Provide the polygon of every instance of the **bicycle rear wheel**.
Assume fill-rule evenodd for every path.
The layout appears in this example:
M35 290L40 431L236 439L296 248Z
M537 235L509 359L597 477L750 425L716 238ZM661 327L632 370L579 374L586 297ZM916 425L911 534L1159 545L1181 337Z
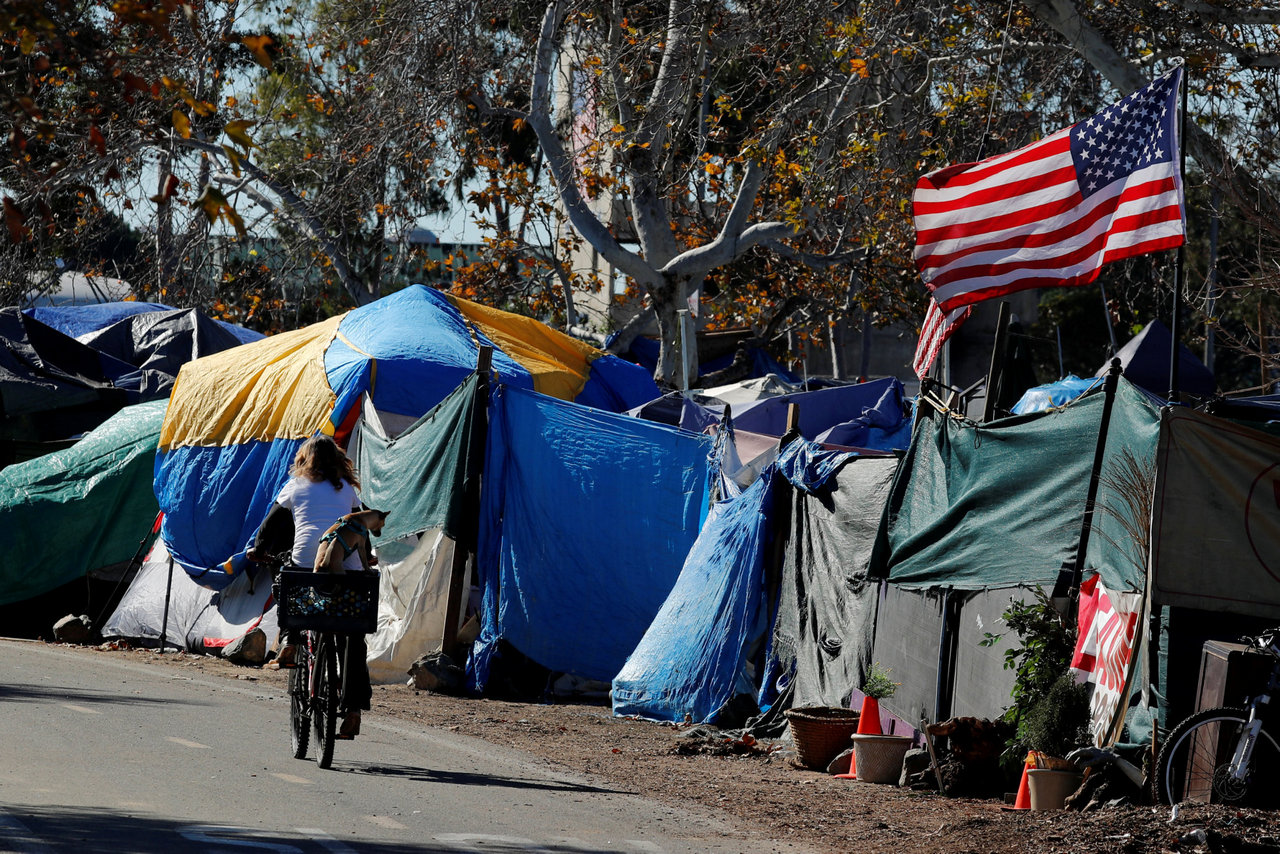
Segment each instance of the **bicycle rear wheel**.
M309 702L307 676L309 669L304 660L290 671L289 679L291 745L294 759L305 759L308 749L311 724L309 712Z
M337 656L334 636L322 633L316 645L314 668L315 693L312 709L312 720L316 741L316 761L319 767L327 769L332 765L335 739L340 687L337 666Z
M1168 736L1157 760L1154 784L1156 801L1172 805L1186 801L1230 804L1268 809L1280 806L1280 744L1264 729L1260 731L1245 777L1237 781L1230 773L1230 763L1241 732L1248 722L1248 713L1242 709L1214 708L1199 712L1182 721Z

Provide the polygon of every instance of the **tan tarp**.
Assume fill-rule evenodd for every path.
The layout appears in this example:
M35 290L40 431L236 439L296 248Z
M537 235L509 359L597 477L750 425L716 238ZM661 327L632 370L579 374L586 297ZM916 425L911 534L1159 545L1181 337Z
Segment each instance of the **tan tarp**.
M1280 440L1247 427L1182 408L1167 408L1162 412L1153 510L1151 588L1154 604L1178 606L1280 619Z

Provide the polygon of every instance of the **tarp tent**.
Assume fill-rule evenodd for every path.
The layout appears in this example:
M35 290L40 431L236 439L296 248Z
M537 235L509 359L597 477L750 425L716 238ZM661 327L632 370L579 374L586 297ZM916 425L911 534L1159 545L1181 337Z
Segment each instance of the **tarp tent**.
M125 407L73 446L0 470L0 524L6 532L7 558L0 567L0 604L20 601L51 590L94 569L131 559L156 518L158 508L151 486L157 442L166 404L162 400Z
M171 337L181 337L189 330L194 330L207 338L218 333L207 331L212 326L232 335L238 343L248 343L265 337L262 333L221 320L212 320L195 309L178 309L159 303L132 301L119 301L86 305L35 307L22 310L25 314L69 336L86 343L111 327L124 323L131 336L123 345L136 352L147 352L153 349L147 342L147 338L169 348ZM196 340L192 342L191 354L183 361L227 348L223 345L213 348ZM180 363L173 365L175 375ZM109 351L110 347L99 347ZM130 359L124 360L141 364Z
M692 392L675 392L633 409L632 415L674 425L693 432L703 432L722 421L727 403L736 431L780 438L786 430L789 405L799 406L799 432L804 438L823 444L863 449L888 451L905 448L910 442L912 416L902 383L893 377L862 383L837 385L810 391L803 391L772 377Z
M1169 408L1162 413L1152 524L1151 591L1153 605L1170 605L1280 620L1280 439L1243 425L1184 408Z
M658 395L652 379L643 369L612 357L530 319L480 306L417 284L358 309L305 328L251 343L240 349L190 363L180 373L162 431L156 479L157 496L166 514L162 535L176 560L201 583L216 589L226 585L244 567L243 552L285 478L292 455L302 440L320 431L333 433L344 443L360 411L359 402L366 393L394 434L438 404L475 369L479 345L494 346L493 372L502 383L607 409L624 410Z
M1062 408L976 425L922 406L914 440L898 472L879 533L871 570L889 583L878 611L874 656L904 681L901 690L881 705L914 726L923 711L930 716L957 708L993 718L1007 705L1011 674L1003 669L1002 648L978 645L1010 600L1032 586L1052 586L1064 565L1073 566L1105 398L1100 387ZM1125 515L1130 514L1120 482L1129 459L1149 465L1155 458L1159 413L1144 391L1119 378L1084 572L1098 572L1111 591L1141 590L1145 583L1141 559L1129 546ZM938 662L948 659L950 650L963 651L966 678L956 678L960 664L944 666L940 681Z
M821 449L809 441L790 442L754 483L734 497L717 503L660 612L613 683L613 712L663 720L714 721L734 699L746 693L765 705L782 693L790 704L846 705L869 662L875 607L875 585L868 582L866 569L881 511L897 461ZM776 583L770 584L772 551L780 538L786 541Z
M494 390L485 467L478 566L484 593L481 626L471 674L476 687L484 687L501 640L550 671L607 682L618 672L668 596L705 515L709 492L707 459L712 439L534 394L518 388L502 387Z
M23 314L16 308L0 309L0 440L30 442L69 439L93 428L126 404L140 402L138 396L116 386L115 381L132 373L133 367L103 354Z
M240 345L244 338L262 335L208 319L193 309L175 310L149 303L122 303L0 311L0 441L0 464L38 455L50 449L47 442L68 442L96 426L123 405L166 397L182 363Z
M1166 397L1171 389L1171 373L1172 333L1160 320L1153 320L1114 354L1120 361L1127 381L1161 397ZM1178 354L1179 392L1206 398L1215 395L1216 383L1212 371L1181 342L1177 350ZM1100 367L1094 376L1104 377L1110 367L1110 360Z
M104 638L122 638L137 642L154 642L198 652L219 649L254 628L261 628L270 639L278 632L274 608L270 608L271 586L260 579L255 585L249 575L242 575L224 590L214 591L198 585L185 573L174 566L162 541L157 541L111 615L100 629Z

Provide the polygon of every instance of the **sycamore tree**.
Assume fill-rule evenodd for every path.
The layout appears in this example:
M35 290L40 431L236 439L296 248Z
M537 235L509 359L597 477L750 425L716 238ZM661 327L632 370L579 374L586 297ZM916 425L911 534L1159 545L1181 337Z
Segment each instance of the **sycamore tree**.
M674 382L678 355L677 312L704 286L723 296L723 322L742 319L767 325L773 305L821 303L824 322L832 307L848 310L851 291L866 298L868 280L894 288L901 260L901 217L888 215L889 197L916 168L920 122L933 123L920 83L928 77L925 58L897 50L898 33L929 24L924 11L887 8L875 25L843 8L815 2L616 4L555 0L541 7L521 6L510 15L484 15L466 51L501 26L500 37L527 46L502 67L464 67L471 79L455 78L468 108L517 123L531 131L564 217L601 258L624 273L652 310L662 343L658 378ZM853 142L856 127L897 114L904 122L865 147ZM874 173L852 175L870 160Z

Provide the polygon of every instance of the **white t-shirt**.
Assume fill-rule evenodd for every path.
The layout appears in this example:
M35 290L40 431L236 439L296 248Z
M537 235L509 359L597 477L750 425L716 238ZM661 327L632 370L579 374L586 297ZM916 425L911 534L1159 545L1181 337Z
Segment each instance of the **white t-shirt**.
M313 569L321 536L342 516L360 509L361 505L354 487L344 479L340 490L327 481L316 482L297 475L288 481L277 496L276 503L291 510L294 522L294 538L291 559L296 566ZM354 551L344 561L344 567L353 570L363 569L358 553Z

